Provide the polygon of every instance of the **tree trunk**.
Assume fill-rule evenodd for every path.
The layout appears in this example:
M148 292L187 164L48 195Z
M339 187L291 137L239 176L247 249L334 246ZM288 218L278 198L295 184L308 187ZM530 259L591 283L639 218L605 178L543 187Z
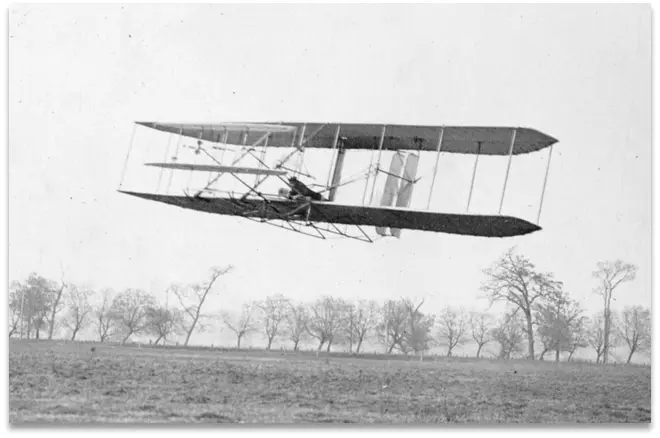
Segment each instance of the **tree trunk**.
M479 358L480 356L481 351L483 346L483 344L479 343L478 345L478 349L476 354L476 358Z
M360 352L361 346L363 341L361 340L363 339L359 339L358 342L357 346L356 347L356 354L359 354Z
M555 361L558 362L559 362L560 358L560 349L558 349L556 350Z
M525 314L527 322L528 349L528 356L530 360L535 360L534 347L534 339L532 321L532 317L531 312L526 312Z
M540 354L539 359L539 360L543 361L544 359L544 355L548 352L548 348L545 348L545 346Z
M298 349L299 339L297 339L292 342L294 342L293 349L294 351L298 351Z
M133 333L134 332L129 332L123 339L121 343L121 345L124 345L128 340Z
M325 343L325 341L323 340L321 340L318 347L317 351L320 351Z
M184 343L184 347L188 345L189 341L199 319L201 308L202 303L203 305L203 300L202 302L197 308L195 313L195 317L193 319L190 327L188 331L187 330L186 338Z
M268 339L266 350L269 351L271 350L271 348L274 337L269 336Z
M570 350L569 355L567 359L567 362L571 362L572 357L574 353L574 349L573 351L571 351Z
M77 326L72 332L71 341L74 341L79 329Z
M163 335L159 335L159 337L155 340L154 345L158 345L158 343L162 338L163 340Z
M605 364L608 362L609 350L610 325L610 320L609 303L606 302L605 306L604 315L604 337L603 354L603 358L602 363Z
M635 348L631 348L630 351L630 352L627 359L626 364L629 364L633 355L635 351Z
M194 329L194 328L196 321L191 325L191 326L186 335L185 341L184 342L184 346L187 346L190 338Z
M48 340L52 340L53 332L54 331L55 319L57 311L57 307L59 304L65 286L66 285L62 284L52 308L49 331L48 336Z
M453 347L451 345L449 346L448 347L447 357L452 357L452 351Z
M241 346L241 341L242 335L237 335L237 349L240 350ZM188 344L183 344L186 345Z
M393 349L395 346L395 344L391 344L393 345L390 345L387 351L387 354L392 354Z
M329 353L331 348L332 342L333 341L328 341L326 352L328 352Z

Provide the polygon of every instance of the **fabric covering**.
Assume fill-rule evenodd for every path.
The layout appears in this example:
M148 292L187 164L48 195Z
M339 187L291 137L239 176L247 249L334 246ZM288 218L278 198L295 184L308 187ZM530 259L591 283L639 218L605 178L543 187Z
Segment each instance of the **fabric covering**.
M341 224L395 228L439 232L452 234L487 237L510 237L528 234L540 230L539 226L518 218L498 215L472 215L440 213L388 207L374 207L347 205L327 202L313 202L308 216L306 209L301 209L302 203L298 201L273 200L268 203L262 199L248 199L241 201L235 199L176 196L120 191L123 193L188 209L223 215L244 216L269 220L281 219L285 213L296 211L300 214L292 219Z
M253 144L269 133L268 147L289 147L299 145L304 126L305 147L314 148L332 148L338 126L341 147L348 149L370 150L378 148L383 125L371 124L304 123L298 122L232 123L201 124L136 122L140 125L159 130L206 141L236 145ZM432 126L401 125L387 125L382 150L404 150L433 151L437 150L441 130L444 129L441 151L451 153L476 154L481 143L480 155L508 155L513 131L517 129L512 154L517 155L533 152L557 143L556 139L533 129L508 127Z

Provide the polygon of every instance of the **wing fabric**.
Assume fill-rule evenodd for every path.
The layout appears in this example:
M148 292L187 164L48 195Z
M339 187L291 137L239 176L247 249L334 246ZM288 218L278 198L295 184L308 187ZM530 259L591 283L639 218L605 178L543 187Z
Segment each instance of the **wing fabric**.
M486 237L510 237L528 234L540 230L539 226L518 218L498 215L470 215L438 213L388 207L372 207L336 204L328 202L313 202L309 215L300 213L302 204L297 201L252 199L240 200L228 198L212 198L163 195L122 191L122 193L194 210L217 214L259 218L266 220L279 220L294 219L325 223L382 227L439 232L453 234Z
M236 145L253 145L268 136L268 147L291 147L298 144L301 135L305 136L303 146L310 148L332 148L337 128L339 126L341 147L346 149L372 150L378 147L383 124L354 124L285 122L265 123L225 123L203 124L136 122L141 125L157 130L178 134L199 140ZM516 128L515 142L512 151L513 155L525 154L545 148L557 142L554 138L532 128L456 126L387 125L382 150L437 151L441 130L443 133L441 151L451 153L476 154L481 143L481 155L508 155L513 132Z

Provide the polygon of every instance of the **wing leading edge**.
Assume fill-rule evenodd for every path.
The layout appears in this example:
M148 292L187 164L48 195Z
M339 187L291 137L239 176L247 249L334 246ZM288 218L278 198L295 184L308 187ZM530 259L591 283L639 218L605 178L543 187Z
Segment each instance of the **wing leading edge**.
M440 213L396 208L358 206L314 201L308 215L304 215L305 219L314 222L326 222L338 224L385 227L484 237L510 237L524 235L540 230L539 226L519 218L495 215L472 215ZM300 211L301 202L278 200L267 201L260 199L239 200L228 198L213 198L176 196L120 191L123 193L184 208L217 214L273 220L281 219L288 214ZM292 215L291 219L301 219Z

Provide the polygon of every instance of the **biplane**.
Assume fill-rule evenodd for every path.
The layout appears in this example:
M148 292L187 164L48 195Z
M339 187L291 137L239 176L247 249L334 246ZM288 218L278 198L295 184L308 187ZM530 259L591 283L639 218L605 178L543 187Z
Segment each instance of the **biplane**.
M178 138L175 154L161 161L141 163L159 171L201 173L208 175L200 185L175 194L139 192L119 189L121 193L185 208L214 214L235 216L276 226L323 239L333 235L371 242L382 237L401 237L401 229L484 237L509 237L525 235L542 229L538 224L547 183L552 147L558 140L534 129L514 127L429 126L285 122L204 124L136 122L134 126L167 133ZM536 224L523 219L501 214L513 156L535 152L549 147L549 153ZM437 175L440 156L445 153L475 155L475 160L465 214L435 212L429 210ZM469 214L470 206L479 156L509 156L498 214ZM420 179L417 173L420 161L427 158L435 161L426 208L414 208L410 206L414 190ZM325 151L329 167L325 181L319 184L320 175L311 175L303 166L305 154ZM370 164L358 178L344 178L343 167L353 152L371 152ZM361 202L346 203L338 199L338 194L348 186L366 180ZM180 162L179 151L182 140L193 145L183 145L194 151L194 156L204 158L205 163ZM243 189L238 191L224 191L216 187L223 177L231 179ZM278 159L268 161L266 151L281 151ZM230 149L235 155L227 160ZM376 233L373 238L366 228Z

